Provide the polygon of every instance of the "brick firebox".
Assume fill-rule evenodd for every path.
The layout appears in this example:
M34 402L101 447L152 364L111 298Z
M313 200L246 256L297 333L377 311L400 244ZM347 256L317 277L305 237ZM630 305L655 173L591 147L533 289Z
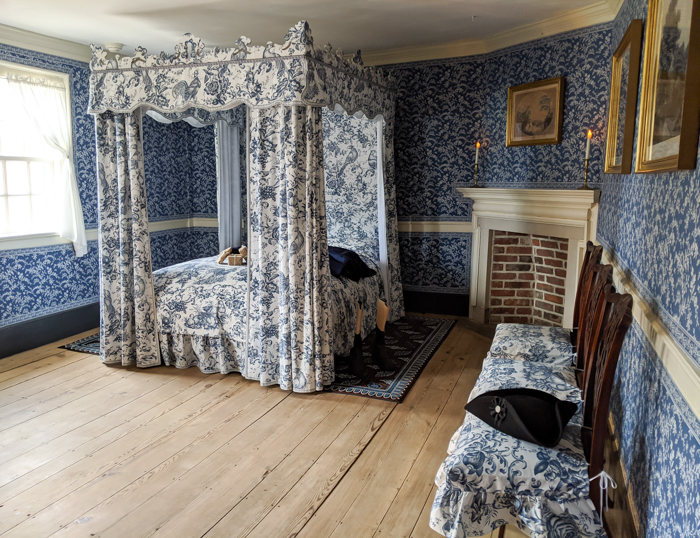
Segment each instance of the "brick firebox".
M562 326L563 322L568 248L568 239L501 231L494 231L493 236L491 276L491 286L488 317L490 323L524 323L553 326Z

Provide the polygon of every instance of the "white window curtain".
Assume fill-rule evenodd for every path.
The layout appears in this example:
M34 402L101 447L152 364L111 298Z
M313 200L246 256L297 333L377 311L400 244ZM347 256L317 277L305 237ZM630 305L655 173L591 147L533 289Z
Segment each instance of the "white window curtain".
M68 118L68 93L64 87L51 82L8 75L8 88L16 100L22 106L38 132L42 134L47 144L60 152L61 156L54 163L55 176L57 181L56 190L56 202L60 210L60 220L57 232L61 237L72 242L77 257L87 254L87 243L82 210L73 163L72 131Z

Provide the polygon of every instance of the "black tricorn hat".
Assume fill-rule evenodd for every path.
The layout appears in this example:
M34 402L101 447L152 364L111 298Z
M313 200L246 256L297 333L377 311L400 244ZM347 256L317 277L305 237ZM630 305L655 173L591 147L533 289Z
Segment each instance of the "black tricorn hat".
M495 429L519 439L547 447L555 447L561 439L565 427L578 408L578 404L560 400L550 394L538 390L517 388L492 391L479 395L466 405L465 409Z

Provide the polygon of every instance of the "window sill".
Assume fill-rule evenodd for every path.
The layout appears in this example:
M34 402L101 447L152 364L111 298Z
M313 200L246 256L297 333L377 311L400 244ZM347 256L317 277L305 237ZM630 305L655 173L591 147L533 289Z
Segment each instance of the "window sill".
M39 233L32 234L9 236L0 236L0 251L52 246L66 244L70 244L70 242L62 238L56 233ZM90 229L85 231L88 241L97 239L97 229Z

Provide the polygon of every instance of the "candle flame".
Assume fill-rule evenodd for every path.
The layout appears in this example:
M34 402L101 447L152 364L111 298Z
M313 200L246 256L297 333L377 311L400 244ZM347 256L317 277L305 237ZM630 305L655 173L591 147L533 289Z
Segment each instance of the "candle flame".
M481 145L479 141L477 141L476 146L478 148L480 148Z
M587 136L589 139L592 138L592 131L590 130L588 130Z

